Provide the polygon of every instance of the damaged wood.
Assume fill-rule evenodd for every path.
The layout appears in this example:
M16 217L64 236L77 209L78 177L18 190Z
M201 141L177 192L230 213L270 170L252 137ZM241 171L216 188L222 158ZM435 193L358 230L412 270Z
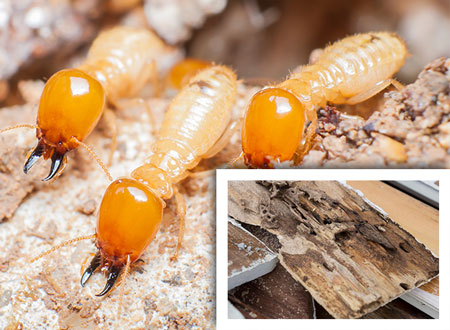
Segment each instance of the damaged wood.
M354 318L361 317L436 276L439 269L438 259L422 244L400 227L381 211L377 209L354 191L337 182L327 181L301 181L297 182L277 181L252 182L248 181L229 182L229 215L242 222L261 227L271 233L276 235L280 243L279 258L282 264L295 279L301 283L322 306L335 318Z
M253 280L270 272L274 269L278 262L276 254L271 251L259 240L245 229L241 227L234 221L228 221L228 291L240 285Z
M228 298L246 318L283 319L310 319L314 318L314 310L312 297L304 287L299 283L279 264L278 264L273 271L250 282L244 284L229 291Z

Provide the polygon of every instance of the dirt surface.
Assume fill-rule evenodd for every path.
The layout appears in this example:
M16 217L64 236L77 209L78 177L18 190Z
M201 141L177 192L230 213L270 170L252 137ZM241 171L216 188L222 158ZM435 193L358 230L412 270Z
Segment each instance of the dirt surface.
M37 180L48 172L48 164L39 161L32 170L36 177L36 185L22 173L23 158L28 150L36 144L33 131L6 132L2 137L1 159L6 162L10 157L5 150L17 150L17 160L13 169L2 167L3 177L10 181L2 189L2 206L7 208L7 216L14 211L13 215L1 224L0 279L0 328L4 329L19 322L26 329L136 329L140 328L159 329L210 329L214 327L215 276L214 271L215 240L214 227L214 177L209 175L187 180L180 187L187 200L187 225L184 242L178 261L172 263L169 259L176 245L178 224L174 205L170 200L165 210L162 229L142 257L143 262L133 267L126 283L122 312L118 315L119 289L104 298L94 297L104 285L105 277L101 274L95 274L84 289L79 285L80 273L84 263L96 249L92 242L84 241L75 246L63 248L33 264L28 263L30 258L64 240L95 233L96 209L109 182L99 167L84 150L71 151L66 170L53 184L44 184ZM137 108L118 113L119 136L117 150L114 155L111 173L114 178L127 175L148 157L154 137L147 113L144 109ZM111 140L101 122L98 128L86 141L102 159L107 159ZM0 113L5 115L14 110L17 116L7 120L23 122L35 117L37 106L29 104L9 110L3 109ZM158 128L169 99L159 98L147 100ZM38 95L43 83L28 83L28 93ZM36 189L19 204L25 192L32 192L22 187L26 183ZM223 163L222 155L217 155L216 161ZM14 187L12 173L18 178Z
M429 64L420 74L417 80L400 91L392 92L385 94L385 101L380 110L375 112L366 120L359 117L351 117L343 116L336 108L328 107L319 111L318 148L312 151L304 158L303 167L317 167L321 166L330 167L400 167L419 168L423 167L442 168L450 168L450 59L440 58Z

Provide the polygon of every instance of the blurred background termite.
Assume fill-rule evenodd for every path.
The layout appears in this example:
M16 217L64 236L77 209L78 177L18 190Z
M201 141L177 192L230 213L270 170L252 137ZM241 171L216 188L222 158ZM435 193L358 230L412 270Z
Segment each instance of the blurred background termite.
M1 129L0 133L21 127L36 128L38 144L28 155L23 169L26 174L41 156L52 161L49 175L42 181L47 181L60 175L64 169L67 161L65 154L81 145L93 154L92 150L88 147L83 142L96 126L105 108L105 97L113 106L117 107L127 99L134 97L148 81L152 81L156 88L158 80L158 71L156 65L157 58L173 51L171 47L167 46L161 39L148 29L141 29L121 26L109 30L100 34L93 43L84 62L75 69L69 69L58 71L47 81L41 96L36 125L20 124ZM113 122L113 134L109 164L115 148L117 128ZM111 178L102 162L94 155L96 159L109 177Z

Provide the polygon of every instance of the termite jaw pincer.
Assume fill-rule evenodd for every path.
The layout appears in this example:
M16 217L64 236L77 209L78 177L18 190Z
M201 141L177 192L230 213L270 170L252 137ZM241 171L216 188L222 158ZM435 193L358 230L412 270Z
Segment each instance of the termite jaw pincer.
M55 148L50 147L40 140L35 148L28 154L23 170L26 175L28 172L41 156L44 156L44 159L48 158L51 154L51 164L50 171L47 177L41 181L49 181L57 175L64 169L66 162L66 152L62 153L58 152Z
M98 294L95 295L99 297L106 295L113 287L115 283L119 276L123 266L118 266L111 263L107 270L107 281L105 286L103 290ZM83 288L91 276L100 266L102 262L101 254L98 252L92 259L90 264L83 274L80 282Z

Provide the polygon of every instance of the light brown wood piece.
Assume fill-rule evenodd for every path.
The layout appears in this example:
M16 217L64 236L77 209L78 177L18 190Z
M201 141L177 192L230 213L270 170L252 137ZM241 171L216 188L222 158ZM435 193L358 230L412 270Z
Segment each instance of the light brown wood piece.
M401 228L389 218L375 209L355 192L337 182L327 181L300 181L296 182L266 181L259 183L248 181L235 181L229 183L229 214L240 221L259 226L276 235L281 243L279 254L280 261L293 277L308 289L312 296L336 318L358 318L372 311L437 275L439 267L437 258L410 234Z
M439 214L438 210L380 181L346 181L349 185L363 193L365 197L380 207L389 214L389 217L409 232L418 240L427 246L434 254L439 255Z
M346 181L350 186L361 191L367 198L379 206L388 213L389 217L413 235L417 240L421 242L435 254L439 256L439 214L438 210L380 181ZM439 295L439 279L436 278L420 287L420 288L434 295Z

